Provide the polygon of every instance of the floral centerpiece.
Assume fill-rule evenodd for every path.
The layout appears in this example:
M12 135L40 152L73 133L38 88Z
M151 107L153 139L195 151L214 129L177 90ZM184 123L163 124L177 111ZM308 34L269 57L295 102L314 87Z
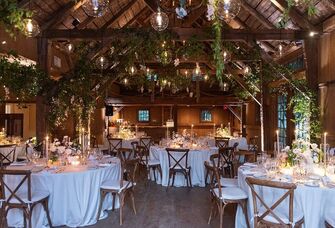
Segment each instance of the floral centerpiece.
M227 127L223 128L224 127L220 127L216 129L216 137L228 137L230 138L231 136L228 128Z
M173 133L171 144L172 147L183 147L183 146L187 140L184 137L184 136L177 133Z
M136 133L132 131L131 131L130 127L129 127L126 125L121 125L119 129L119 133L118 131L114 136L118 138L126 139L130 139L135 138Z
M60 139L55 138L53 142L50 146L50 152L51 152L50 156L50 160L54 162L58 160L60 156L62 156L66 158L73 156L77 156L81 154L80 145L74 142L72 142L68 136L64 136L62 141L58 140Z
M293 166L297 164L302 163L309 165L310 164L317 163L321 162L322 154L323 152L319 149L317 144L308 142L301 139L297 139L299 140L294 141L291 148L288 146L282 150L282 151L278 156L279 159L281 163L287 166Z

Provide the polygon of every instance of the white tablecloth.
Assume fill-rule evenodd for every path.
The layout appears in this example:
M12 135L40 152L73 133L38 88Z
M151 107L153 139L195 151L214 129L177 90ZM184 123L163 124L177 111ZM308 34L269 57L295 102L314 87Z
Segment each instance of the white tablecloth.
M86 166L70 167L66 168L66 170L60 173L53 173L45 171L32 174L32 189L41 190L45 190L50 193L49 202L49 209L53 226L61 226L65 225L71 227L87 226L97 223L96 219L100 200L100 186L102 182L108 179L112 179L115 180L120 178L120 163L118 162L106 167L94 169L90 169ZM46 227L47 223L46 214L40 205L37 205L33 212L33 227ZM9 226L18 227L23 227L23 214L16 209L14 210L10 210L8 217L8 222ZM110 196L107 196L103 206L103 210L110 209L112 206L112 200ZM116 205L118 208L118 199Z
M131 143L134 142L139 142L139 138L134 138L132 139L123 139L122 142L122 148L127 148L132 149L132 147ZM103 146L99 146L99 148L101 147L103 149L108 149L109 147L109 143L107 139L104 139L104 144Z
M191 168L191 177L192 185L204 187L205 185L205 169L204 162L209 160L210 155L218 152L218 149L216 147L212 147L207 149L194 150L190 150L188 157L188 163ZM153 159L159 160L162 170L162 181L159 176L157 172L156 177L158 177L157 182L158 184L162 184L164 186L168 186L169 174L169 170L168 155L165 148L160 147L156 146L150 146L150 158ZM176 174L174 186L186 186L186 180L182 174ZM151 178L153 181L153 177L151 174ZM171 178L170 184L172 184L172 180Z
M328 206L335 205L335 188L319 187L310 187L303 185L298 185L294 193L294 206L302 211L304 215L304 223L303 227L308 228L320 228L325 227L324 222L324 214L328 207ZM253 226L253 209L251 192L249 187L245 181L246 176L243 171L239 168L238 179L239 185L244 191L248 193L249 198L248 203L248 212L249 222L252 228ZM262 193L264 198L268 200L278 200L281 195L283 194L282 190L275 190L262 187L263 192ZM241 209L242 208L238 208L235 223L235 228L242 228L247 227L245 223L245 218ZM286 205L287 205L285 209L288 210L288 200ZM334 216L335 216L335 211L333 212Z
M239 143L237 149L242 150L248 150L248 146L247 139L244 137L239 137L237 138L231 138L229 141L229 147L232 147L236 142ZM199 140L201 140L207 141L207 144L212 147L215 147L215 138L211 137L206 137Z

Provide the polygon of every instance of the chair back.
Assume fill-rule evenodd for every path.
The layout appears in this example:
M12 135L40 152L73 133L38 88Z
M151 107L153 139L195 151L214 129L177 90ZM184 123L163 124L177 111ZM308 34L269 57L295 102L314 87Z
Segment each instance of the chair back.
M135 185L136 181L136 174L139 162L139 158L132 158L134 159L124 160L126 161L121 161L121 170L122 170L124 175L122 175L120 182L120 186L122 189L123 185L123 176L128 181L128 185Z
M99 148L99 147L96 136L91 136L91 148Z
M135 155L133 150L129 148L118 148L117 155L123 163L124 162L128 160L132 160L131 159L135 158Z
M136 155L135 155L138 159L139 157L139 162L143 165L147 165L148 163L149 156L149 152L146 148L146 147L138 145L136 148L136 153L135 151Z
M256 135L255 137L251 137L249 140L248 150L251 151L256 152L254 153L258 152L258 147L259 149L258 144L258 138Z
M218 195L221 199L222 193L222 189L220 181L220 177L219 170L216 166L212 165L207 161L206 160L204 164L206 168L206 169L208 172L210 179L210 190L215 196L214 191L214 189L217 188L219 192L219 195Z
M132 148L135 154L136 150L136 149L139 144L139 142L137 141L132 141L131 144L131 145Z
M172 169L179 170L177 169L186 170L188 167L189 169L188 163L188 159L189 149L182 149L168 148L166 149L168 156L169 168Z
M276 221L284 227L287 227L287 224L278 215L275 210L279 205L283 205L287 208L285 200L288 198L289 202L289 214L288 212L289 217L288 219L291 225L293 222L293 214L294 190L296 189L296 185L292 183L279 182L259 179L248 177L247 176L246 181L249 186L251 190L253 202L254 216L254 227L259 227L260 224L264 223L268 223L268 221L264 222L264 218L269 215L273 217ZM277 189L281 189L285 192L276 201L272 201L270 206L262 196L259 191L256 190L256 186L264 187L268 187ZM264 208L265 210L261 215L260 210L259 212L260 207Z
M148 152L150 150L150 146L154 145L153 144L153 141L151 137L141 137L140 140L140 146L144 146Z
M31 171L29 170L9 170L1 167L0 172L0 199L6 200L4 202L8 205L13 204L17 205L18 204L25 204L23 197L27 197L28 201L31 201ZM5 176L20 176L22 177L21 181L16 183L13 185L12 183L8 183L8 179L11 179L9 178L5 178ZM27 189L25 185L23 184L27 183ZM22 192L24 193L26 194L22 194ZM5 194L8 193L8 195Z
M108 138L109 146L109 153L112 154L117 154L118 149L121 148L122 148L122 139L120 138L114 138L108 137L107 140Z
M234 177L235 175L234 171L235 155L235 147L228 147L224 148L219 148L219 157L220 163L222 166L222 168L229 168L229 171L230 177Z
M224 148L229 146L229 140L231 140L227 137L215 137L215 146L219 148Z
M9 165L15 161L16 145L8 147L3 147L2 150L2 152L0 152L0 167L2 167L4 165Z
M220 155L221 154L218 153L210 155L210 157L211 165L219 169L222 168L222 164L220 159Z

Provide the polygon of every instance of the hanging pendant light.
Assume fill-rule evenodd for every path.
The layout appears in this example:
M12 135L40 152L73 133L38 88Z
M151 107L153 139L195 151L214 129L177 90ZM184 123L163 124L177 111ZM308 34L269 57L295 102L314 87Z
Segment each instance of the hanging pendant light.
M137 70L136 66L132 65L126 69L129 74L131 75L135 75L137 71Z
M248 66L246 66L243 70L243 75L246 76L250 75L252 71L250 67Z
M26 18L28 19L24 19L24 28L23 32L25 36L30 37L36 37L40 32L40 28L38 23L32 18Z
M152 15L150 21L151 24L153 28L157 31L161 31L165 30L168 26L169 23L169 19L166 13L162 12L161 11L159 7L158 8L157 12Z
M94 17L98 17L103 16L106 12L108 8L109 0L86 0L84 4L82 6L85 12L90 16Z
M218 7L218 14L220 19L223 20L228 23L234 18L238 15L239 12L241 7L241 3L240 0L219 0Z
M107 58L103 56L99 56L96 60L96 66L100 69L105 69L107 68L109 63Z
M201 75L201 71L198 61L196 64L196 67L193 72L193 76L195 77L199 77Z
M68 53L72 53L74 50L74 45L70 42L68 42L65 46L66 50Z

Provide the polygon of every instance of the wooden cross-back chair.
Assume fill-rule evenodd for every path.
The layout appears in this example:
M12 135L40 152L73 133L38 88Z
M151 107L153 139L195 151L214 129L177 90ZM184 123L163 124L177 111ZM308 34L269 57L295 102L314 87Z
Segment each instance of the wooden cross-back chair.
M137 141L132 141L131 144L132 148L134 152L135 153L136 153L136 149L139 144L139 142Z
M174 186L175 176L178 173L182 173L184 176L186 180L187 184L188 187L192 187L191 174L191 168L188 164L188 161L189 149L183 149L167 148L166 151L167 151L169 167L169 175L168 188L170 185L170 180L172 176L172 186Z
M133 150L129 148L118 148L117 156L119 157L122 162L124 162L128 160L130 160L134 158L135 158L135 154Z
M100 187L100 200L98 212L97 216L97 220L99 220L100 215L103 203L105 198L108 193L111 193L113 197L113 205L112 210L115 210L115 205L116 195L120 196L119 197L120 205L120 225L124 224L123 223L123 210L126 194L130 194L132 201L133 210L136 216L135 200L134 197L134 188L136 184L135 180L136 178L136 173L138 166L139 162L139 158L135 158L137 159L132 159L124 161L125 162L121 161L121 178L118 180L108 180L102 183Z
M215 137L215 146L219 148L224 148L229 146L229 142L230 138L226 137Z
M15 146L8 147L9 152L6 152L6 154L0 152L0 167L9 165L15 161L16 146L14 145Z
M248 199L247 195L243 190L236 186L237 187L222 188L221 180L218 168L209 164L206 160L205 164L204 164L209 173L210 179L211 206L210 216L209 217L208 224L210 224L213 215L215 215L214 211L218 210L220 218L220 228L222 228L223 224L223 220L224 210L227 205L232 203L239 204L242 208L246 220L247 226L249 228L249 224L247 214L247 199Z
M117 153L119 148L122 148L122 140L121 138L117 138L107 137L109 144L109 154L113 156L115 156Z
M158 170L161 178L162 180L162 171L159 160L151 159L150 157L150 153L145 146L141 146L139 144L136 148L136 155L139 159L139 163L143 166L145 166L147 170L147 174L148 178L146 179L149 179L150 171L151 168L153 171L154 177L155 183L157 179L156 176L156 170Z
M304 223L304 219L303 215L300 211L294 210L294 192L297 186L293 183L289 183L273 181L266 180L247 177L246 181L249 186L251 190L253 203L254 217L254 228L267 226L268 227L300 227ZM275 188L276 189L281 189L285 192L279 196L277 201L272 202L270 206L260 194L256 189L255 186ZM287 203L286 202L287 197L289 201L289 206L282 207L289 209L288 213L283 212L278 209L279 205Z
M248 150L250 151L254 151L252 152L258 153L258 147L259 149L258 142L258 137L256 136L254 137L250 137L249 141Z
M50 227L52 227L52 224L49 212L48 205L49 192L40 191L32 192L31 187L31 170L10 170L2 168L0 171L0 185L1 189L0 194L0 199L3 199L2 206L2 210L4 215L3 220L5 219L10 209L19 209L23 211L24 221L24 227L27 227L27 219L28 221L28 227L33 228L32 223L32 216L33 210L37 204L41 204L46 212L48 222ZM5 178L5 176L20 176L22 177L21 181L14 185L8 183L6 180L10 178ZM27 191L21 189L25 189L25 182L27 186ZM0 221L0 224L4 224L4 221ZM7 197L6 193L9 193Z
M234 167L235 159L235 152L236 148L234 147L228 147L224 148L219 148L219 160L222 167L223 174L225 173L229 175L232 179L235 175Z
M91 139L91 148L99 148L99 147L96 136L93 136L92 134Z
M139 145L141 146L144 146L145 147L147 151L149 151L151 146L153 145L153 141L151 137L142 137L141 136L140 141Z

